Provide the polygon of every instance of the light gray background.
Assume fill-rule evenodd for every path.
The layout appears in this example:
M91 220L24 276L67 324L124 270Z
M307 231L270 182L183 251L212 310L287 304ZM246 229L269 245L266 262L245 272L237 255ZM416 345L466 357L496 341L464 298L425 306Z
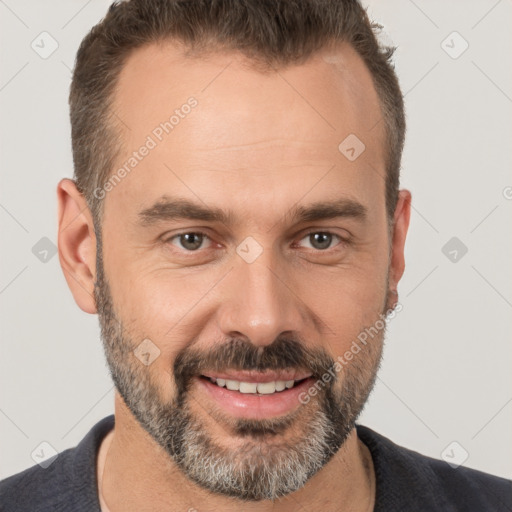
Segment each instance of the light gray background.
M360 421L398 443L439 459L453 441L460 443L447 452L457 459L467 450L466 466L512 478L512 396L511 347L512 315L511 266L512 258L511 215L512 205L511 144L512 138L511 1L373 0L367 3L371 15L385 26L385 38L399 46L395 60L407 104L408 132L403 164L402 186L413 191L413 209L406 250L407 268L399 289L403 310L389 325L384 362L375 391ZM2 243L0 273L1 338L0 367L0 479L34 464L31 454L44 440L60 451L76 445L96 421L113 412L113 390L101 347L97 317L85 314L75 305L55 254L44 263L33 254L32 248L43 236L57 242L56 184L61 177L73 175L67 100L74 55L83 36L105 14L109 1L28 1L0 0L1 67L0 86L1 171L0 226ZM58 43L58 49L44 60L30 46L46 30ZM470 44L464 53L454 60L441 45L454 30ZM453 263L441 250L453 236L467 245L468 253ZM461 50L463 41L452 35L445 43L452 54Z

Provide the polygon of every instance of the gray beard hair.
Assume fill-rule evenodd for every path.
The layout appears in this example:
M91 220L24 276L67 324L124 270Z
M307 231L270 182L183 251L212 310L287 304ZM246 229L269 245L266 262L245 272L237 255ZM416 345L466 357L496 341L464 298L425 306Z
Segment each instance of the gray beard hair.
M274 500L302 488L311 477L320 469L333 454L333 446L328 443L326 439L333 439L337 437L325 413L321 412L307 424L307 430L300 442L292 445L287 444L269 447L264 445L264 451L260 443L251 442L238 451L231 451L214 445L199 423L190 418L182 424L181 448L178 454L179 466L193 481L212 492L249 501Z
M94 290L105 354L113 381L124 402L139 423L166 452L174 462L189 479L210 492L246 501L274 500L298 490L337 453L351 432L373 388L381 361L384 330L380 339L373 339L342 371L344 378L335 380L316 396L317 400L309 402L310 409L304 406L284 418L257 420L237 420L233 428L236 436L244 435L247 441L241 448L230 450L215 443L204 425L191 413L187 390L177 385L177 397L170 403L162 403L158 386L152 380L150 370L132 354L138 343L123 333L123 326L115 314L109 286L102 267L101 242L98 247L97 266L97 279ZM301 429L299 439L277 442L277 435L288 429ZM334 392L334 383L341 382L341 390ZM319 359L318 351L307 357Z

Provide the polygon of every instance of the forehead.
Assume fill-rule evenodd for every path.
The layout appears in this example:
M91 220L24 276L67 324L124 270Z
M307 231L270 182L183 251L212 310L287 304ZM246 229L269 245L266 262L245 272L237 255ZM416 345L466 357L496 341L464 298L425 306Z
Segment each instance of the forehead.
M126 61L119 78L112 107L118 119L123 146L116 163L116 168L127 162L131 154L151 139L152 149L130 169L130 175L109 194L108 202L123 201L123 207L146 206L165 194L175 195L177 184L188 195L193 192L211 203L235 193L245 201L251 198L264 201L284 191L299 199L306 189L325 176L315 188L318 194L337 187L345 188L346 195L372 201L384 196L385 157L383 123L378 99L370 73L352 47L343 44L320 51L306 62L264 73L250 65L251 61L236 52L219 52L192 58L185 55L184 48L175 43L166 42L148 45L133 52ZM340 143L347 139L353 144L355 135L366 148L360 157L352 161L340 150ZM184 107L191 99L195 102L194 108Z

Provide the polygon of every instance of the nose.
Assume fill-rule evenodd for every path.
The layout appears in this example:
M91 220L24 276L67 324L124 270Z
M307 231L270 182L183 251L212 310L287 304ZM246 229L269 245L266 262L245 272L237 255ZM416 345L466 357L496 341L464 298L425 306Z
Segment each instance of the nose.
M303 329L305 305L294 289L294 284L288 277L283 264L277 265L270 249L265 249L261 255L252 263L248 263L237 256L234 267L225 281L221 304L217 311L217 321L223 335L227 337L247 337L255 346L264 346L269 345L280 335L286 332L299 332Z

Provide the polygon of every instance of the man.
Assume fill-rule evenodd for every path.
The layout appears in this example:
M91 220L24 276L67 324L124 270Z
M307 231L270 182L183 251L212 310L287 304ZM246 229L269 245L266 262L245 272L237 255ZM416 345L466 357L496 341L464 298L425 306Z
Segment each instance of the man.
M60 262L76 302L83 311L99 315L106 357L116 387L115 414L99 421L77 447L64 452L45 470L36 466L0 482L0 509L7 511L285 511L469 511L512 510L510 481L465 468L456 468L400 447L356 421L373 387L382 354L386 319L399 307L397 287L404 271L404 247L409 223L411 193L399 188L399 169L405 129L402 96L390 61L391 52L379 47L364 9L356 1L274 0L130 0L112 5L105 19L88 34L78 51L70 98L75 180L64 179L58 184Z

